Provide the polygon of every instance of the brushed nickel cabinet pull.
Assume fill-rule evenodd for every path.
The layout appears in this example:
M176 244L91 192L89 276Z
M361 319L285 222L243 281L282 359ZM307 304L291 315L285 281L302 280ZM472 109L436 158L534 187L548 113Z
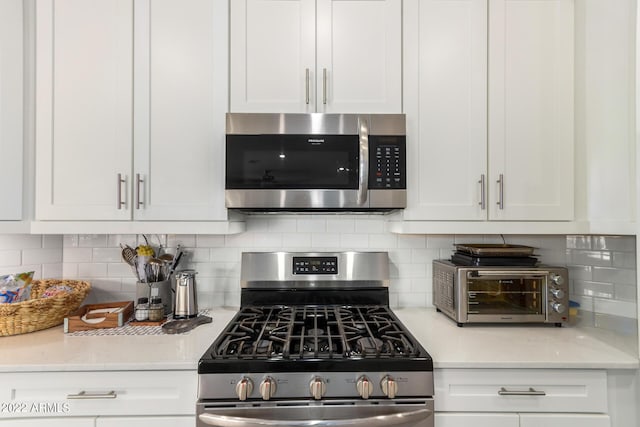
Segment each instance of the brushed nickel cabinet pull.
M485 210L486 208L486 202L485 181L485 174L481 174L481 179L477 182L480 184L481 190L481 199L479 203L480 207L481 205L481 210Z
M126 208L126 202L122 200L122 183L126 183L126 179L123 179L121 173L117 173L117 210L121 210L124 205Z
M323 68L323 104L326 105L327 103L327 69L325 68Z
M142 179L140 174L138 172L136 175L136 209L138 209L138 211L143 204L144 206L144 203L141 197L141 183L144 183L144 179Z
M508 390L504 387L501 387L499 391L498 390L498 395L505 396L546 396L546 392L536 390L532 387L529 387L528 390L511 390L513 391Z
M89 393L83 390L76 394L68 394L66 399L113 399L117 397L117 393L113 390L108 392L96 393Z
M499 185L499 199L497 203L497 206L498 204L500 210L504 210L504 179L503 174L500 174L497 182Z
M305 97L305 101L307 105L310 103L310 73L309 68L306 68L305 73L305 88L306 92Z

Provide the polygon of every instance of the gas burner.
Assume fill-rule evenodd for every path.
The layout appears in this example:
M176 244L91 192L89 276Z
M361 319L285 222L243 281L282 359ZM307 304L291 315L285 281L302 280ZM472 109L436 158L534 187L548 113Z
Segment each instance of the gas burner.
M357 340L355 348L355 352L360 355L367 355L372 354L379 353L384 351L384 345L383 341L378 338L364 337Z

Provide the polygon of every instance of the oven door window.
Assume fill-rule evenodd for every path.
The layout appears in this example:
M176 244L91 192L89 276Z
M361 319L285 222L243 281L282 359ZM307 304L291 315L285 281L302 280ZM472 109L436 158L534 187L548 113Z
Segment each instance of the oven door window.
M467 277L467 290L468 306L467 311L469 315L544 315L544 290L545 282L544 276L507 276L501 277L491 276Z
M358 135L226 135L226 189L358 189L359 153L359 140Z

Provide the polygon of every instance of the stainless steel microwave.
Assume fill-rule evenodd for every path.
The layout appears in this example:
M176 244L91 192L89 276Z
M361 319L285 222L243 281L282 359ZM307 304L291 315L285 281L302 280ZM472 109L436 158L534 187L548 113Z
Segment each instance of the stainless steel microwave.
M406 207L406 127L404 114L327 114L317 113L305 114L227 113L226 120L225 200L227 208L248 211L270 211L323 212L340 211L385 212Z
M458 266L449 261L437 260L433 262L433 278L434 304L437 309L457 322L458 326L468 323L547 323L559 326L568 321L568 301L569 289L567 269L562 267L540 266L535 267L477 266Z

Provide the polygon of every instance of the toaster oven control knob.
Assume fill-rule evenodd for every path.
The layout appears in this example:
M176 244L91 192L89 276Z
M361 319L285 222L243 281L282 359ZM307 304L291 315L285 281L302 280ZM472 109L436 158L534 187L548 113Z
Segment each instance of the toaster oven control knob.
M236 385L236 394L241 401L245 401L251 394L253 390L253 382L249 378L243 377Z
M556 273L552 273L550 276L551 281L557 285L563 285L564 283L564 277Z
M373 386L369 378L363 375L357 380L356 385L357 390L360 396L364 399L368 399L373 391Z
M323 397L326 392L326 385L324 381L320 377L316 377L311 381L310 386L310 390L311 394L315 400L319 400Z
M383 392L388 398L393 399L395 398L398 390L398 386L397 383L391 376L387 375L381 381L381 387Z
M276 389L276 382L272 377L267 377L260 383L260 392L262 399L266 401L275 395Z
M563 290L559 289L551 289L550 291L552 295L556 298L560 299L564 298L565 294Z
M552 309L558 313L564 313L566 309L565 305L561 303L557 303L557 302L551 304Z

